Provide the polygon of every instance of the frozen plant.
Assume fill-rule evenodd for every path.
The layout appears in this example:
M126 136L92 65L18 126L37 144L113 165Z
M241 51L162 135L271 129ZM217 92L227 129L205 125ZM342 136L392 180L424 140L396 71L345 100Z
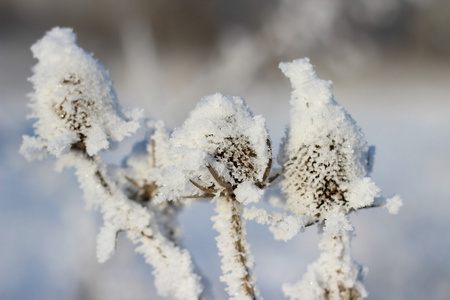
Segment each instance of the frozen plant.
M272 154L264 119L260 116L253 116L241 98L224 96L219 93L203 99L185 122L182 127L174 131L171 142L176 159L170 167L164 169L157 183L165 184L160 193L163 199L209 197L216 201L217 216L213 217L214 227L219 233L217 240L220 256L222 256L222 275L221 280L227 284L227 291L232 299L255 299L259 295L252 272L253 260L246 237L245 222L242 218L243 206L258 202L262 195L262 187L270 172L272 161Z
M177 220L178 212L184 207L209 201L215 202L217 214L212 219L219 235L216 239L223 273L220 279L224 282L230 299L261 299L253 269L255 262L247 239L246 220L254 220L261 224L268 224L276 239L290 240L304 228L317 223L323 234L319 247L322 251L318 260L310 266L301 282L283 285L284 294L291 299L359 299L368 296L362 283L364 269L352 259L349 247L353 229L347 215L358 209L381 206L396 214L401 204L400 197L380 198L380 190L368 176L373 160L373 148L368 147L361 131L345 110L333 100L330 82L318 79L308 59L281 64L281 69L293 84L291 121L279 155L280 170L272 170L272 152L270 139L262 117L253 115L243 99L217 93L202 99L181 127L171 132L162 121L146 120L146 139L134 147L121 166L108 166L101 160L100 152L108 149L111 141L119 142L137 131L141 125L142 114L140 110L123 110L119 105L106 69L89 54L76 45L76 37L71 29L54 28L31 48L38 61L31 78L34 88L31 98L31 117L38 120L34 123L35 137L24 136L20 151L28 160L41 159L50 154L55 157L58 169L73 167L88 205L101 211L104 223L98 236L97 255L100 262L107 261L114 251L118 234L125 233L154 270L156 288L160 295L180 299L206 299L210 297L201 283L202 277L197 274L189 251L183 247L181 229ZM271 186L280 186L285 212L268 211L256 206L264 197L264 191Z
M88 206L101 209L104 224L98 237L97 255L100 262L106 261L111 255L115 247L117 236L120 232L125 232L131 241L137 245L137 249L154 268L156 286L160 294L166 296L172 295L179 299L197 299L202 291L199 276L194 273L194 269L189 251L180 248L160 221L166 216L161 213L173 214L173 210L167 206L146 205L147 200L154 196L156 185L149 179L144 178L146 173L138 169L131 158L128 166L134 171L125 170L127 175L133 177L128 180L135 184L139 192L144 191L139 196L131 195L128 189L124 189L121 180L117 180L109 173L98 152L103 149L107 149L110 141L119 141L137 130L142 113L138 110L124 112L118 104L111 81L105 68L75 43L76 37L71 29L54 28L32 47L32 51L39 63L33 68L34 74L31 78L35 91L31 96L32 117L38 120L34 123L36 137L25 136L20 152L28 159L40 159L49 154L55 155L58 169L66 167L74 167ZM161 142L161 147L164 147L162 128L158 125L152 140ZM147 157L157 157L157 153L151 146ZM141 164L151 169L153 164Z
M290 80L293 87L291 98L291 122L279 157L283 170L281 182L282 191L286 196L286 208L295 214L310 217L314 223L319 221L323 233L319 248L323 251L318 261L308 267L308 272L297 285L284 285L285 295L292 299L355 299L364 298L368 295L361 282L365 270L352 259L350 253L350 241L353 229L347 216L350 212L363 208L379 205L374 203L384 201L380 198L380 190L368 176L372 166L374 147L368 147L362 132L348 113L335 101L332 93L331 82L319 79L308 59L301 59L293 62L280 64L280 68Z

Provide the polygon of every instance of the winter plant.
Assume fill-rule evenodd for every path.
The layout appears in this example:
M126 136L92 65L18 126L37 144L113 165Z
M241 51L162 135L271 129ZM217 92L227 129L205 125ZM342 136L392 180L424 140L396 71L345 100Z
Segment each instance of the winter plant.
M254 261L247 238L246 219L269 225L275 239L289 240L306 227L317 224L322 236L319 247L322 252L300 281L282 286L285 296L292 299L362 299L368 296L362 282L366 269L353 260L350 249L353 228L347 216L352 212L363 208L384 207L395 215L402 203L398 195L388 199L380 197L380 190L368 176L372 167L374 148L368 147L363 134L349 114L334 99L330 82L317 78L313 67L307 58L280 64L280 68L293 86L290 122L278 156L279 169L274 167L271 143L263 117L253 115L243 98L214 94L202 99L181 127L170 132L163 121L143 120L143 111L121 109L107 71L94 57L76 45L76 36L70 28L54 28L30 48L38 62L33 69L34 74L30 79L34 87L30 105L32 112L29 117L37 120L34 124L35 136L24 136L20 151L28 160L41 159L50 154L55 157L58 169L73 167L89 207L100 210L104 222L97 239L97 255L100 262L108 260L114 251L118 234L125 233L154 270L156 288L160 295L180 299L206 299L210 297L204 290L201 277L196 271L190 252L182 246L180 226L177 221L178 212L184 207L209 201L215 203L214 229L218 232L217 245L221 260L223 274L220 279L225 285L230 299L261 299L253 271ZM109 148L111 142L118 142L135 133L143 123L148 137L136 146L121 167L108 166L102 160L100 152ZM255 205L270 198L263 193L269 189L279 192L284 213L266 210Z

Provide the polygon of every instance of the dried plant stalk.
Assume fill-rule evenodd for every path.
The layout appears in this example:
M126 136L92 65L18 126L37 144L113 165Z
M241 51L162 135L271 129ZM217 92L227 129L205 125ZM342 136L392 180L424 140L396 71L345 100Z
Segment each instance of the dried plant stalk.
M217 238L219 253L222 257L222 267L223 275L220 279L227 283L227 291L232 299L257 299L258 293L255 284L253 273L252 275L253 259L250 252L245 226L245 222L242 218L242 204L237 201L234 197L229 196L217 198L217 205L216 212L219 214L213 217L214 227L220 234Z

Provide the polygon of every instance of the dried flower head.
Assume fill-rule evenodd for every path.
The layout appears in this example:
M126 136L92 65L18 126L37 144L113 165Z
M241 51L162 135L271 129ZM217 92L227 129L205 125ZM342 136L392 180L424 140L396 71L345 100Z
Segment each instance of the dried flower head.
M243 183L249 183L256 186L261 185L266 178L271 165L271 150L263 118L259 116L253 117L243 99L236 97L230 97L219 94L215 94L203 99L185 122L182 127L174 131L171 141L174 150L178 155L179 159L174 167L170 168L170 172L178 172L174 169L183 170L177 173L192 187L180 186L176 188L192 195L206 194L211 197L216 194L225 193L231 194ZM180 185L176 181L173 186Z
M31 96L31 103L32 113L30 117L38 119L34 125L37 138L24 138L23 152L30 160L34 156L42 156L42 152L47 152L57 156L71 149L84 150L91 156L108 147L110 140L118 142L138 129L139 125L138 120L141 116L141 111L123 112L118 104L111 80L105 68L89 54L76 45L76 36L70 28L54 28L35 44L31 48L34 56L39 61L33 69L34 74L30 79L34 87L34 92Z
M338 211L346 213L352 210L371 204L380 191L367 176L369 169L369 148L366 143L364 136L351 117L334 99L332 94L331 83L317 78L313 68L308 59L303 59L288 63L279 64L283 72L290 80L294 89L291 100L292 109L290 126L281 157L281 163L284 168L284 174L282 182L282 190L287 196L287 205L295 214L312 216L316 221L326 219Z

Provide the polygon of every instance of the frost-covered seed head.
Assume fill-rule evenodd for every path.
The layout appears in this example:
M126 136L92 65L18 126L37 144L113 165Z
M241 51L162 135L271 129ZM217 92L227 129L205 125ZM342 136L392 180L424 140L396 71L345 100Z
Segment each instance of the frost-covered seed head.
M291 121L286 140L282 146L281 162L284 168L284 175L281 183L283 192L287 195L287 205L295 214L311 216L316 220L326 219L336 212L336 208L346 213L352 210L371 204L379 192L378 188L367 176L369 169L367 163L369 156L368 148L363 134L349 114L334 100L331 87L331 82L317 78L313 68L308 59L303 59L288 63L281 63L280 67L285 75L290 79L294 90L291 97Z
M111 80L106 69L95 59L76 44L76 36L71 29L55 27L30 48L38 62L33 68L34 74L30 79L34 87L34 92L31 96L31 103L32 113L30 117L38 119L34 125L37 138L25 138L22 152L29 158L33 158L31 152L41 149L41 152L47 152L57 156L71 149L84 150L91 156L109 147L109 141L119 141L137 130L142 113L139 109L129 112L123 111L118 104Z
M202 191L208 194L214 194L218 192L231 192L244 182L258 185L265 180L266 172L271 165L271 149L263 118L259 116L254 117L242 98L225 96L220 94L216 94L204 98L190 115L181 128L174 131L171 141L173 148L179 154L180 160L176 162L177 166L171 170L177 172L176 168L184 168L182 176L185 177L184 182L192 182L196 185L192 193L197 194ZM179 194L186 194L186 187L178 186ZM166 181L174 181L166 177L161 183L168 185Z

